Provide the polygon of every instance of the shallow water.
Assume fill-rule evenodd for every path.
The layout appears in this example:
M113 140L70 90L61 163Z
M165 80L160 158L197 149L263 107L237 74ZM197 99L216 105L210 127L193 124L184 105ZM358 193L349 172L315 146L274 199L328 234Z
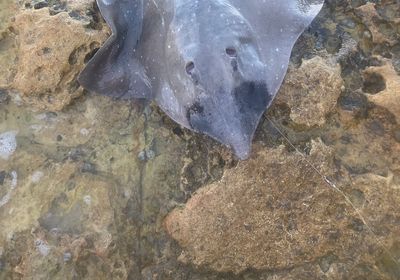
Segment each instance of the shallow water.
M377 14L371 21L358 9L367 1L327 1L322 12L298 42L291 58L293 72L306 60L319 56L340 65L340 75L343 81L338 100L318 125L308 125L300 121L304 111L294 115L297 107L320 113L319 104L311 103L307 92L296 97L293 106L283 86L280 97L265 115L256 134L253 157L249 161L255 166L270 164L277 177L289 182L274 190L275 181L268 172L249 178L242 171L246 164L235 159L227 149L210 139L181 128L153 105L131 104L85 93L61 111L45 111L33 108L21 99L21 94L2 84L0 91L0 279L346 279L399 279L400 275L400 138L399 110L390 105L398 100L400 62L398 1L375 1ZM217 185L233 175L228 170L234 170L238 175L238 182L253 180L258 187L271 190L273 210L251 208L264 198L260 197L254 204L246 202L246 194L239 192L240 188ZM261 236L240 216L240 212L286 217L282 221L283 229L277 228ZM290 248L283 248L276 258L263 259L269 252L253 251L261 259L255 262L243 247L256 242L278 244L277 233L289 233L283 237ZM221 195L221 205L211 205L205 200L199 210L187 210L182 206L192 197L202 197L201 189L227 188ZM221 225L213 215L222 215L245 224L244 230L261 239L250 242L242 234L242 229L228 224L223 225L228 242L226 255L234 257L224 258L224 248L217 248L225 239L214 234ZM174 209L189 211L187 225L181 224L181 232L167 234L164 218ZM15 38L1 24L0 50L3 54L16 52L9 40ZM285 152L272 163L260 156L266 150L273 154L282 144ZM1 22L15 11L4 1L0 1ZM233 210L224 204L227 196L232 196L238 201ZM308 212L296 207L308 201L310 205ZM297 169L304 171L307 176L291 177ZM332 188L333 184L343 191L349 201ZM4 65L9 65L9 55L0 56ZM184 234L191 230L197 241ZM306 156L297 157L294 147ZM321 141L322 148L318 148L313 141ZM296 164L285 165L291 157ZM311 121L320 122L312 113ZM320 177L328 176L330 184ZM383 99L371 99L372 94ZM207 247L207 239L214 248ZM203 221L209 224L197 227Z

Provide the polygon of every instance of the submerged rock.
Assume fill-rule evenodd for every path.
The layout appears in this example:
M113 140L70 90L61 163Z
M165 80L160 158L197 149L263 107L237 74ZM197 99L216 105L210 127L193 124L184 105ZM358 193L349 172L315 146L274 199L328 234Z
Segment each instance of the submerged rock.
M106 37L106 32L87 29L80 20L73 18L64 11L51 17L48 8L38 10L25 11L17 15L13 26L18 34L17 39L19 45L18 50L18 63L16 67L16 74L12 86L22 93L22 97L36 107L49 110L59 110L66 106L75 98L80 96L83 90L79 86L76 78L84 63L86 55L99 46Z
M311 262L334 249L335 242L346 242L341 229L348 223L347 218L342 216L343 206L333 205L340 197L327 187L323 179L309 167L300 154L287 152L284 146L272 149L258 148L255 156L248 161L239 163L237 167L226 171L220 181L202 188L189 200L183 208L178 208L168 215L165 221L166 230L183 248L180 260L184 262L207 267L217 271L239 273L249 268L275 270L299 265L305 262ZM331 150L319 142L314 142L311 152L319 169L332 172L331 159ZM339 231L341 236L331 237L331 230ZM339 216L338 222L332 222Z
M36 108L51 110L60 110L70 103L74 99L82 95L83 91L79 86L76 78L85 63L107 37L108 29L98 19L93 9L93 1L50 1L21 1L20 5L7 5L0 14L0 18L5 18L0 27L1 37L0 50L0 61L5 67L0 68L0 88L17 90L21 94L22 98Z
M341 260L352 258L357 254L367 265L374 265L374 261L369 258L372 253L377 261L380 257L381 245L390 247L400 227L395 218L397 210L396 202L400 197L396 189L399 183L393 181L391 176L385 178L371 174L355 177L345 189L354 190L349 194L345 194L358 210L354 209L334 187L326 182L322 176L330 176L337 172L332 164L332 150L317 140L313 142L308 160L297 153L289 152L282 146L274 149L258 148L255 157L225 172L221 181L203 187L182 207L178 207L165 218L166 231L183 247L179 261L222 272L240 273L248 269L265 270L284 270L310 263L313 276L318 278L325 274L340 278L343 272L338 271ZM378 233L384 228L383 224L392 228L384 234ZM376 244L376 233L380 236L380 244ZM368 244L374 244L375 252L371 253L371 248ZM327 255L333 256L327 265ZM367 225L362 221L367 216ZM367 230L371 226L375 232Z
M372 66L368 68L364 71L365 83L374 89L372 92L367 90L368 94L368 99L374 103L385 108L391 112L395 116L398 123L400 123L400 76L395 70L392 64L387 60L383 66Z
M300 67L296 69L292 64L278 96L278 102L284 102L290 109L290 118L297 124L310 127L315 126L321 126L325 123L327 115L333 111L335 107L342 90L343 84L340 66L330 58L327 59L317 56L311 59L303 61Z

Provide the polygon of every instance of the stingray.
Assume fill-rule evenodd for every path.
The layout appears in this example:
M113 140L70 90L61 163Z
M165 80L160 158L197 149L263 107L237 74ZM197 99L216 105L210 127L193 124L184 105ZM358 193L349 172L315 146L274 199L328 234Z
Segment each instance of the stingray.
M84 88L97 93L123 99L143 98L155 101L161 109L175 121L186 128L209 136L232 149L240 159L246 159L250 155L252 139L261 117L275 97L286 73L292 49L298 38L320 11L324 0L112 0L96 0L104 18L112 30L112 35L89 62L78 78L80 83Z

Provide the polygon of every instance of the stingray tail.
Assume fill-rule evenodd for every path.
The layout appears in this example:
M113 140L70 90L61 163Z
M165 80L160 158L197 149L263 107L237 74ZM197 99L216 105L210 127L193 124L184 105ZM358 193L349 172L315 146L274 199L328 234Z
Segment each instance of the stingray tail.
M97 2L102 14L112 31L112 35L88 63L85 68L80 74L78 78L79 83L86 89L90 91L120 99L147 98L151 97L150 83L144 68L138 60L136 53L136 47L141 34L142 27L143 13L142 1L122 0L117 1L103 0L98 0Z

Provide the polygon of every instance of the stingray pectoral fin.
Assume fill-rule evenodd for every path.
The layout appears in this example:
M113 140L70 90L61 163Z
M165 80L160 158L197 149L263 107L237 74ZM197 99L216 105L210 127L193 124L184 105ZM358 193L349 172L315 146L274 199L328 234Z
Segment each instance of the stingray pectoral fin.
M133 54L123 47L123 42L118 43L111 38L96 54L81 73L78 78L79 83L85 88L90 91L120 99L145 98L151 98L150 84L142 66L133 56Z
M263 62L267 65L267 71L266 80L271 94L276 94L282 82L287 69L291 52L294 45L300 35L320 11L322 7L324 0L254 0L250 1L236 0L230 0L233 6L237 8L250 24L255 32L260 49Z
M150 83L146 75L144 68L138 60L136 56L136 47L142 31L143 11L142 1L122 0L98 0L97 2L101 12L106 21L111 28L113 34L89 62L78 78L81 85L88 90L100 94L122 99L143 98L151 98Z

